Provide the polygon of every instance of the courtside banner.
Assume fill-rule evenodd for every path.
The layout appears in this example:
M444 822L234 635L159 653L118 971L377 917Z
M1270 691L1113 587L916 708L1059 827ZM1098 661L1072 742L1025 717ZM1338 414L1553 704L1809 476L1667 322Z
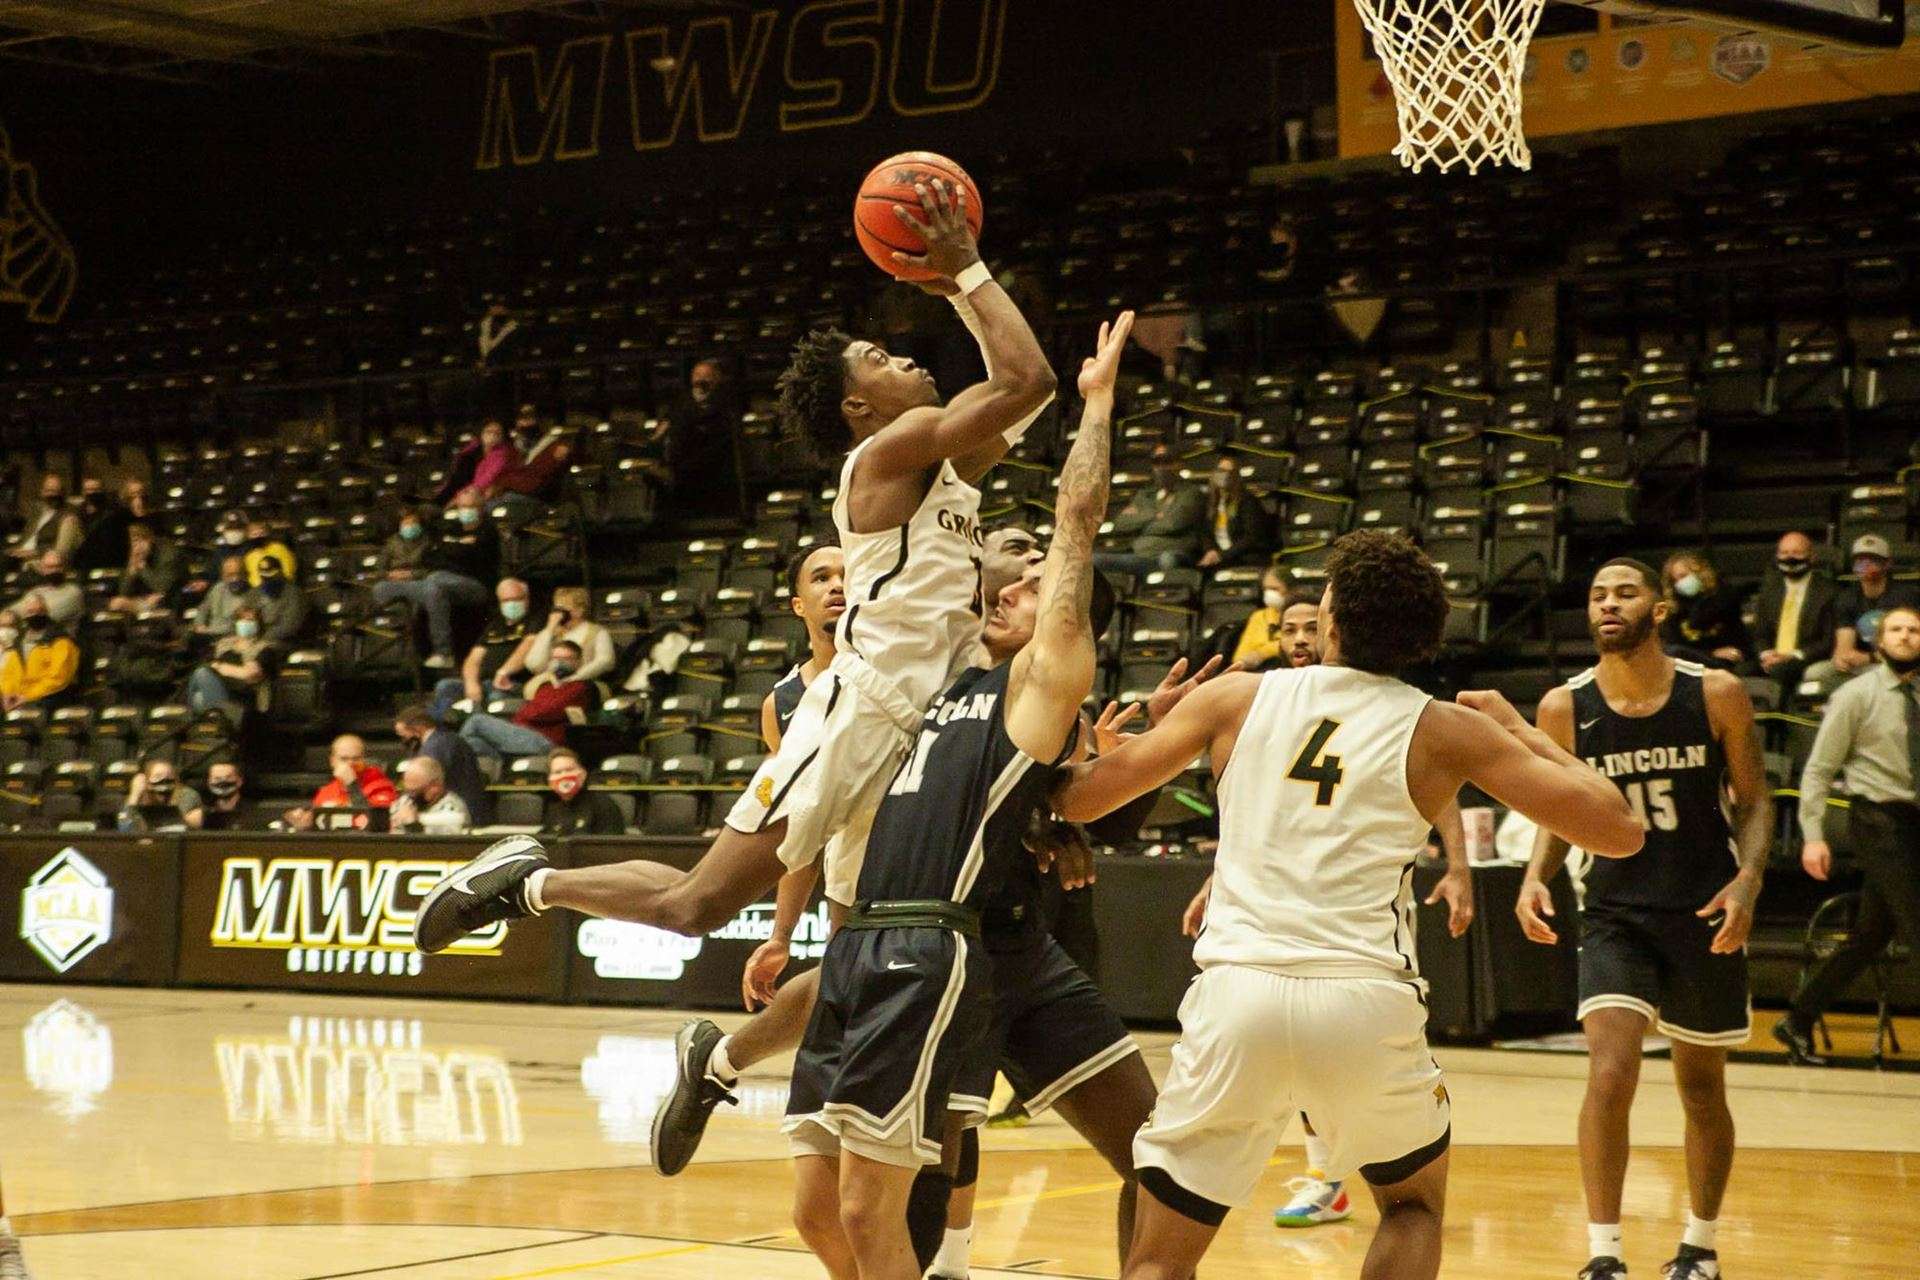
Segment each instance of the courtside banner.
M488 844L486 840L367 835L316 836L209 834L187 839L182 856L178 981L187 984L378 994L558 999L564 987L564 962L558 945L559 913L473 934L441 955L422 955L412 945L414 918L423 897L442 876L470 860Z
M174 836L65 836L50 834L0 837L0 978L8 981L95 982L166 984L173 979L180 841Z
M701 937L687 937L647 926L615 921L593 920L568 912L555 913L562 919L569 964L568 999L582 1002L740 1010L742 970L747 960L771 934L775 911L771 893L763 900L747 907L718 929ZM581 838L567 842L571 866L598 866L638 856L688 868L706 851L705 842L650 840L638 849L634 840ZM782 982L814 966L824 952L827 935L826 905L817 893L796 927Z

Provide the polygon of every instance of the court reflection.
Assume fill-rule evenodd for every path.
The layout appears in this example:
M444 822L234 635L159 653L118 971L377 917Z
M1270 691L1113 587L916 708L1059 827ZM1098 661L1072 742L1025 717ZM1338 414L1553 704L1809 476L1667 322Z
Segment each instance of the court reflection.
M524 1139L519 1098L506 1058L473 1046L441 1047L424 1043L420 1019L323 1018L294 1016L282 1035L217 1037L213 1047L231 1136L236 1140L307 1144L373 1144L395 1146L523 1145Z
M673 1085L676 1071L672 1034L642 1036L607 1034L599 1036L595 1049L581 1060L580 1083L596 1104L601 1135L612 1144L649 1145L652 1116ZM779 1121L784 1115L788 1092L786 1078L758 1080L748 1076L734 1090L739 1106L726 1108L722 1114Z
M114 1044L112 1030L84 1007L62 997L36 1014L22 1028L24 1071L30 1086L51 1098L53 1110L73 1121L96 1111L99 1098L111 1088L114 1076Z

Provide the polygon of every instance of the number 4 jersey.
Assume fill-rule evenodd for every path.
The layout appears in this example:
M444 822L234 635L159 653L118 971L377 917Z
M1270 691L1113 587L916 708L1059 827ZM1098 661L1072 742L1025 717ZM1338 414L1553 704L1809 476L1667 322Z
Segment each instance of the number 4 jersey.
M1694 911L1712 899L1737 868L1734 845L1722 801L1726 765L1724 752L1711 727L1704 694L1705 669L1697 663L1675 660L1672 690L1665 704L1652 715L1632 717L1615 713L1607 703L1591 668L1567 681L1574 700L1574 752L1621 788L1647 834L1641 853L1627 859L1595 859L1584 880L1586 906L1633 906Z
M1299 977L1419 979L1413 943L1411 871L1430 828L1409 794L1406 763L1410 741L1430 697L1399 680L1336 665L1266 673L1218 784L1221 835L1211 899L1193 958L1202 968L1224 964L1252 965Z

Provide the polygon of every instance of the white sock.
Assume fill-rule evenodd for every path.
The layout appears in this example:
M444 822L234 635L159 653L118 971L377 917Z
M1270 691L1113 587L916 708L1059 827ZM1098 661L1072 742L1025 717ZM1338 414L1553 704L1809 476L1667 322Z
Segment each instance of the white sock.
M709 1074L725 1086L730 1087L738 1081L738 1072L731 1062L727 1052L732 1036L727 1034L718 1042L710 1056L707 1068Z
M1702 1220L1689 1211L1685 1232L1683 1236L1683 1243L1698 1248L1709 1250L1716 1250L1717 1220Z
M552 868L540 868L530 875L526 883L525 896L528 904L536 914L546 909L543 893L544 884L547 877L551 872Z
M1305 1146L1308 1171L1312 1175L1323 1179L1330 1159L1330 1150L1325 1140L1315 1133L1307 1133L1305 1137Z
M13 1233L10 1218L4 1216L0 1216L0 1238L10 1237Z
M1622 1230L1619 1223L1603 1224L1590 1222L1588 1226L1589 1248L1590 1257L1606 1257L1623 1258Z
M930 1272L937 1275L963 1277L968 1273L972 1227L946 1229L943 1240L930 1267Z

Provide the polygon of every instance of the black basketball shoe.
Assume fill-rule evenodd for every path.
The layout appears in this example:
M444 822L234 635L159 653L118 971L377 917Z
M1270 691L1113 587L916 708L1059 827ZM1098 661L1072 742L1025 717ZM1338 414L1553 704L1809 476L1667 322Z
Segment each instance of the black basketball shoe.
M1716 1251L1682 1243L1678 1247L1676 1256L1664 1265L1661 1273L1665 1280L1718 1280L1721 1275Z
M651 1133L655 1169L663 1176L673 1177L683 1170L697 1151L712 1111L722 1101L737 1105L737 1098L710 1073L709 1066L714 1050L724 1036L720 1028L710 1020L700 1019L686 1023L676 1035L676 1082L654 1117Z
M1625 1262L1618 1258L1604 1255L1592 1258L1577 1275L1577 1280L1619 1280L1629 1274Z
M436 884L423 901L415 919L415 946L425 953L440 953L464 936L498 921L524 918L537 914L526 899L527 880L535 871L548 867L549 860L540 842L526 835L514 835L495 842L471 862Z
M1817 1051L1810 1027L1802 1029L1789 1015L1776 1022L1772 1029L1771 1035L1786 1048L1789 1061L1792 1065L1827 1066L1827 1059Z

